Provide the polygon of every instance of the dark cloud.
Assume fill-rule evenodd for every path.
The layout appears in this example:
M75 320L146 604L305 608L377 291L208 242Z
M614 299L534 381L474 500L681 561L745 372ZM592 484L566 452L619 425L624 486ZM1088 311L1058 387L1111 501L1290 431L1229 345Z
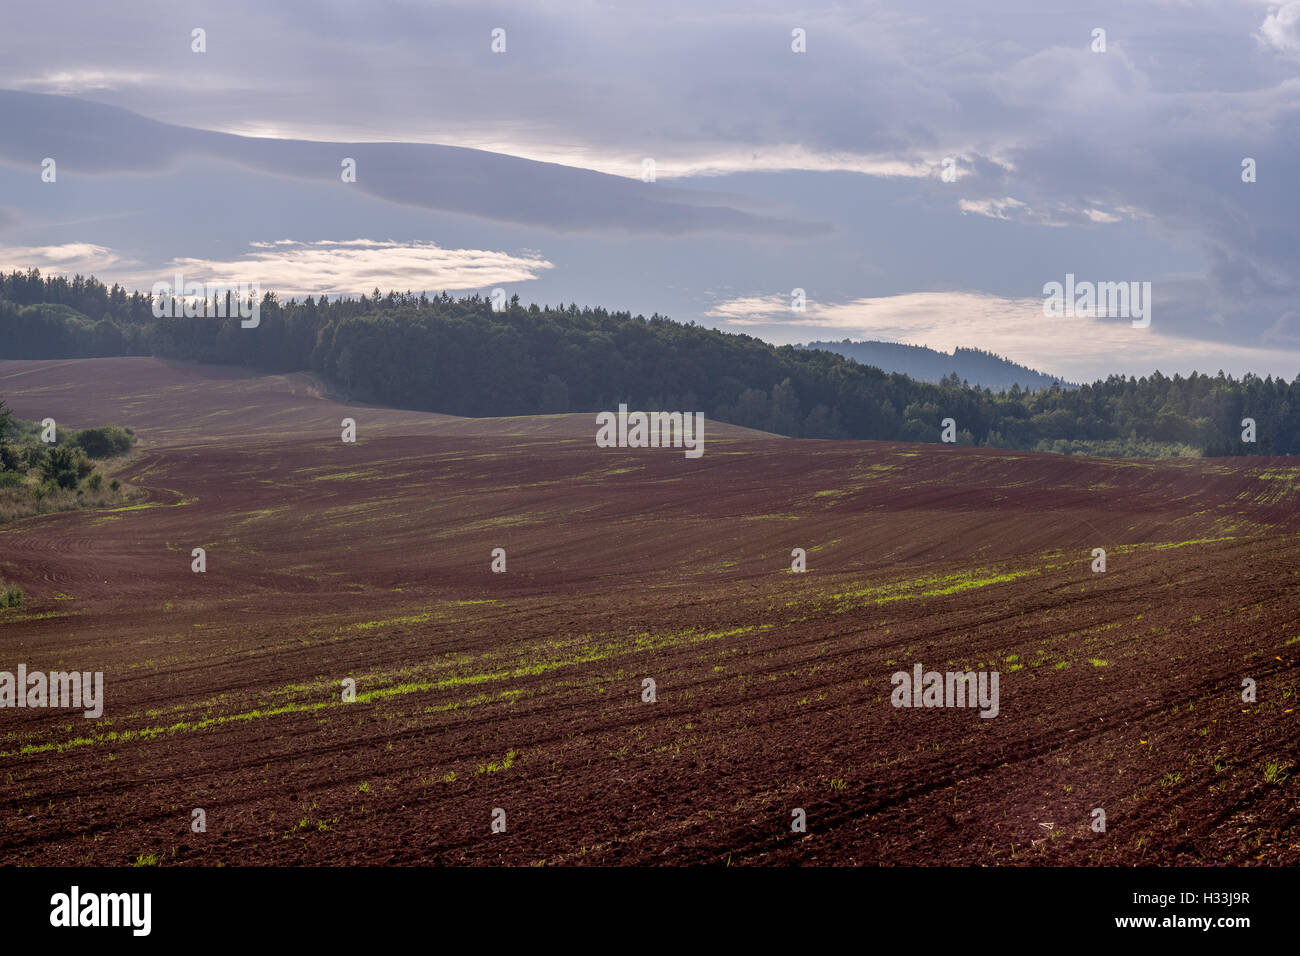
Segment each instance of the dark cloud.
M145 173L169 168L182 156L201 156L242 165L260 172L319 182L334 182L395 203L562 231L614 230L667 235L715 231L805 238L829 230L824 225L746 211L717 193L706 201L700 194L591 171L460 147L391 143L328 143L237 136L164 124L115 108L63 96L0 91L0 159L37 169L44 156L54 158L61 176ZM344 159L355 160L356 181L345 185L341 177Z

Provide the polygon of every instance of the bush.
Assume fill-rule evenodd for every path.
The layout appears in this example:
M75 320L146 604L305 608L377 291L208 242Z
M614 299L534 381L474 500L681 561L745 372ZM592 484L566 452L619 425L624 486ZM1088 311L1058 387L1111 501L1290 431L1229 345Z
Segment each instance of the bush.
M23 473L19 471L0 471L0 489L21 487L25 481L25 477Z
M22 467L24 463L22 454L16 446L8 444L0 444L0 472L15 471L19 471Z
M110 487L113 492L116 493L120 490L121 486L121 482L115 478L110 482Z
M54 447L48 452L42 465L42 473L46 481L68 490L76 489L82 479L92 471L93 467L80 450L68 445Z
M135 439L130 431L117 426L109 425L75 432L68 442L81 449L90 458L106 458L124 454L129 451Z
M0 608L13 608L23 606L24 600L23 593L20 588L14 587L6 587L0 594Z
M101 488L103 480L103 475L96 471L95 473L91 474L87 481L87 486L91 492L99 492Z

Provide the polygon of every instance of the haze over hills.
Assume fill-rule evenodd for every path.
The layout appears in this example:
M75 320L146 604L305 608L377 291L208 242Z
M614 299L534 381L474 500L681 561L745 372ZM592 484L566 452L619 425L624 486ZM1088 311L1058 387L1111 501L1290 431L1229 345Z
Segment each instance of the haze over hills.
M962 382L998 391L1009 390L1014 384L1032 392L1059 383L1064 387L1075 388L1075 384L1025 366L983 349L958 347L951 353L903 343L878 341L853 341L846 338L840 342L816 341L795 347L828 351L889 372L903 374L919 381L937 383L954 372Z

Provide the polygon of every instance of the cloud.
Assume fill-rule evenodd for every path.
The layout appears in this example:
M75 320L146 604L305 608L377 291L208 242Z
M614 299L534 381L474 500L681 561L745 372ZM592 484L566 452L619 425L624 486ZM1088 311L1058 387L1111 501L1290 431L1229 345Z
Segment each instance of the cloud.
M957 206L963 214L974 214L998 220L1053 227L1062 227L1084 223L1111 224L1123 221L1127 217L1138 218L1143 215L1140 210L1124 207L1111 212L1092 207L1076 209L1059 202L1045 202L1034 207L1012 197L988 198L976 200L960 199Z
M471 249L445 249L432 242L404 243L358 239L349 241L298 242L290 240L256 243L254 250L236 259L224 260L179 257L171 261L161 275L136 276L134 285L149 289L155 281L171 281L173 272L181 271L189 282L258 283L263 291L275 291L283 296L368 294L374 289L425 292L461 292L529 281L554 265L536 254L517 256L502 252Z
M1109 213L1096 209L1085 209L1080 211L1082 215L1095 223L1109 224L1121 221L1123 217L1117 213Z
M1300 0L1291 0L1279 8L1267 14L1256 36L1263 44L1290 57L1300 57Z
M963 213L973 213L996 219L1009 220L1008 211L1028 208L1026 204L1012 197L1004 197L1000 199L969 200L963 199L959 201L958 206Z
M718 304L705 312L709 317L723 319L726 324L737 326L754 325L768 325L789 315L787 324L798 325L815 323L799 320L791 305L791 297L776 295L765 295L734 298ZM816 304L812 304L812 308L817 308Z
M73 242L56 245L0 247L0 271L9 272L16 270L25 271L31 268L37 268L44 272L55 272L69 275L98 273L124 264L124 260L117 252L104 246L91 243Z
M129 86L139 86L160 81L161 77L146 72L115 70L64 70L50 72L18 81L20 87L44 93L76 95L93 92L117 90Z
M1172 335L1160 328L1161 302L1156 299L1152 327L1135 330L1128 321L1091 317L1049 318L1043 315L1043 298L1010 298L965 292L936 292L861 299L839 303L806 302L804 314L793 313L787 296L743 296L718 304L708 313L732 327L768 331L768 337L794 341L791 330L798 329L799 341L845 337L923 345L944 351L974 344L1032 367L1076 381L1093 380L1099 368L1122 374L1145 375L1158 368L1168 374L1223 371L1240 375L1247 371L1268 372L1290 379L1300 367L1300 343L1296 325L1277 329L1278 348L1232 345Z
M189 281L233 284L250 283L285 296L353 295L368 294L374 289L425 292L464 292L529 281L555 266L533 250L516 256L500 251L443 248L432 242L403 242L368 240L298 242L287 240L251 243L252 249L240 257L229 259L174 257L159 269L139 270L140 263L104 246L90 243L70 243L52 246L0 247L0 271L25 270L34 267L46 273L95 275L103 280L109 274L129 289L149 290L156 281L171 281L178 270Z
M184 157L201 157L280 176L333 184L397 204L569 232L613 231L665 235L716 232L803 238L828 232L829 226L768 210L759 213L745 197L703 193L462 147L405 143L338 143L246 137L162 124L117 108L71 98L0 90L0 159L15 165L31 164L33 156L56 158L61 178L71 175L139 174L171 169ZM355 163L355 182L342 181L344 160Z

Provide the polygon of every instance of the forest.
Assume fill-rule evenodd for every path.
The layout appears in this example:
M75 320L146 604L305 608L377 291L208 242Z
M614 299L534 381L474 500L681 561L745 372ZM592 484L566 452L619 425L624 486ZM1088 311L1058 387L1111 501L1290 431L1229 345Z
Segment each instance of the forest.
M1218 374L1115 376L1078 387L991 391L948 377L938 383L919 382L821 350L774 346L755 338L670 319L574 305L522 305L517 295L499 312L486 297L395 293L334 299L281 300L273 291L263 294L257 328L241 329L238 318L154 318L150 296L88 277L44 276L36 269L0 275L0 358L33 359L143 355L203 363L234 364L270 372L313 371L343 399L466 416L499 416L612 410L622 403L651 410L704 412L709 418L795 437L938 442L943 418L955 419L958 443L1065 453L1151 457L1300 453L1300 374L1294 380ZM1254 420L1254 441L1243 440L1243 419Z

